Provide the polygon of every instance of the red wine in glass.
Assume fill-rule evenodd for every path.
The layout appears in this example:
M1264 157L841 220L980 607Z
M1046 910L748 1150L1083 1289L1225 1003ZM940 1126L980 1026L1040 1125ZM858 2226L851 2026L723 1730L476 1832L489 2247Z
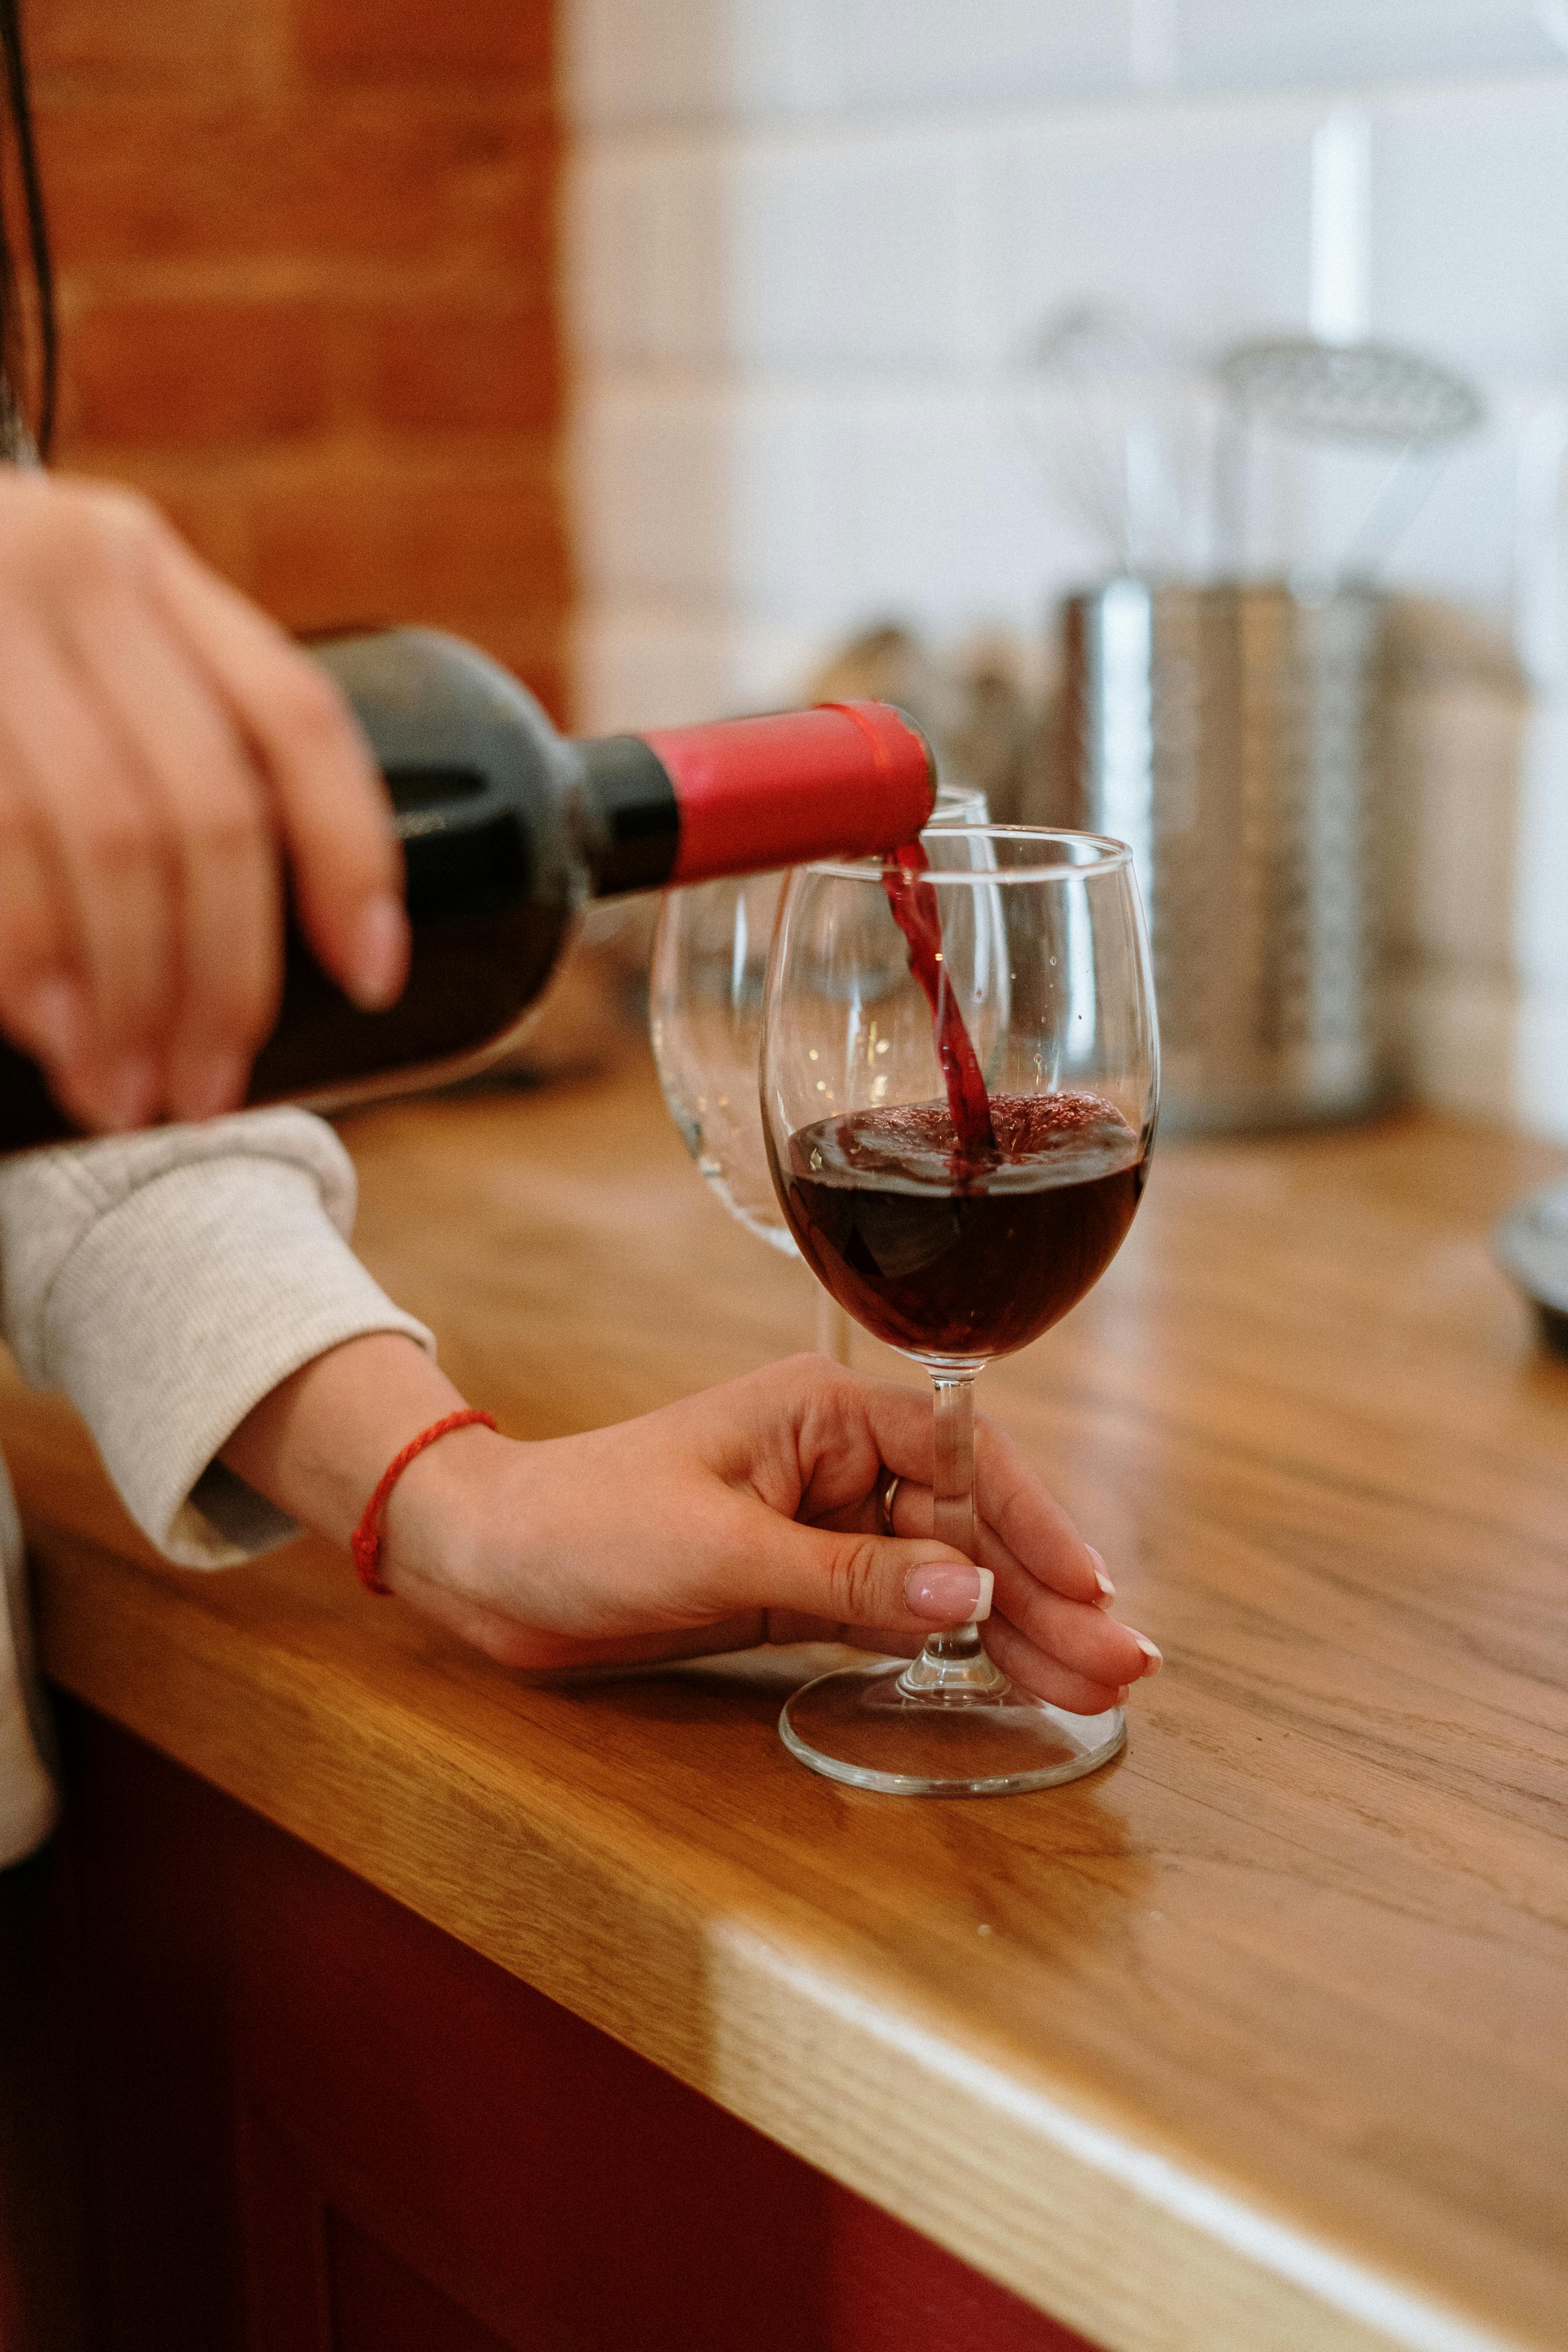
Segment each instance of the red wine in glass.
M1143 1188L1146 1148L1114 1107L1091 1094L1060 1093L1036 1097L995 1096L987 1106L994 1147L982 1166L959 1147L951 1111L939 1101L859 1110L810 1125L791 1136L782 1185L784 1206L799 1247L826 1287L868 1330L895 1348L944 1360L988 1359L1024 1348L1064 1316L1098 1280L1124 1239Z
M1088 1093L991 1097L944 962L939 902L923 845L917 841L887 855L881 875L890 911L907 943L910 969L927 999L947 1101L857 1111L803 1129L791 1137L784 1202L797 1241L828 1291L879 1339L893 1346L950 1359L1009 1354L1044 1333L1093 1286L1124 1239L1143 1187L1147 1150L1113 1106Z

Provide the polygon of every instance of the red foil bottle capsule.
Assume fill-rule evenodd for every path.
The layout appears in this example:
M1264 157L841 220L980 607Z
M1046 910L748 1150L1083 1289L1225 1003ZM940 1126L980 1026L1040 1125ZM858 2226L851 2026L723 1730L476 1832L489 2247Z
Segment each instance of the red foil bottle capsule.
M910 721L892 706L872 702L825 704L815 709L678 730L654 730L643 738L672 779L679 809L679 845L670 879L688 882L739 871L783 868L829 855L850 856L886 851L915 837L931 815L934 772L927 744Z

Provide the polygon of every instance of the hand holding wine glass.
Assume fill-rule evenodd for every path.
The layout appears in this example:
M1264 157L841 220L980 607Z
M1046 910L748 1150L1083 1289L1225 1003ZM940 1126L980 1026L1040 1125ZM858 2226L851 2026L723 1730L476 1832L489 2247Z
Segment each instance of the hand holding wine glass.
M946 1703L975 1671L1040 1702L1043 1719L1087 1723L1070 1769L1104 1753L1122 1687L1159 1663L1153 1646L1110 1618L1106 1571L1006 1437L967 1422L968 1379L989 1347L1020 1343L1092 1281L1125 1225L1122 1181L1146 1145L1152 1110L1152 1065L1137 910L1121 852L1092 844L1083 898L1062 890L1058 930L1005 913L997 893L1030 878L1037 845L1004 877L984 867L968 925L946 912L927 937L932 976L963 964L971 1031L987 1076L996 1165L963 1171L958 1139L928 1096L942 1084L924 994L911 979L878 866L847 869L857 898L820 929L795 928L800 1003L819 1006L801 1056L805 1108L831 1128L860 1064L869 1108L896 1108L895 1078L916 1092L915 1134L893 1148L926 1162L849 1193L891 1192L890 1222L870 1223L869 1297L917 1318L908 1337L943 1337L973 1351L946 1364L963 1417L943 1423L910 1391L803 1356L607 1429L528 1445L469 1426L417 1455L392 1490L381 1571L392 1591L510 1667L543 1671L646 1663L776 1642L832 1638L931 1661ZM222 1449L225 1464L285 1510L336 1540L346 1540L388 1460L465 1401L412 1339L381 1332L328 1350L263 1399ZM1108 1175L1112 1206L1073 1267L1028 1263L1028 1280L965 1286L942 1275L943 1244L981 1238L1005 1255L1009 1184L1027 1234L1042 1173L1065 1182ZM1056 955L1071 1018L1049 1055L1034 1000L1055 994ZM984 1656L971 1625L988 1580L995 1589ZM1071 1232L1072 1211L1047 1202L1047 1229ZM1043 1151L1017 1149L1033 1118L1045 1129ZM1048 1101L1031 1114L1010 1102L1032 1087ZM1092 1118L1061 1114L1101 1087ZM1077 870L1066 852L1050 867L1053 886ZM1108 1164L1087 1171L1082 1158L1097 1139ZM883 1517L889 1477L897 1478L890 1530ZM950 850L928 888L945 891ZM865 1254L844 1235L847 1266ZM933 1229L927 1192L943 1203Z
M542 1673L642 1664L779 1643L829 1640L913 1655L931 1627L961 1624L981 1582L974 1566L931 1538L931 1418L923 1400L907 1390L803 1355L608 1428L529 1444L469 1426L419 1454L397 1482L386 1510L381 1575L401 1599L510 1668ZM337 1542L346 1542L384 1466L411 1436L464 1404L453 1383L411 1339L376 1332L325 1352L262 1399L222 1449L226 1465L290 1515ZM980 1555L1018 1632L1007 1665L1018 1680L1064 1706L1102 1711L1149 1663L1136 1637L1104 1613L1103 1569L1004 1433L982 1428L977 1450ZM881 1529L878 1502L890 1464L902 1474L892 1538Z

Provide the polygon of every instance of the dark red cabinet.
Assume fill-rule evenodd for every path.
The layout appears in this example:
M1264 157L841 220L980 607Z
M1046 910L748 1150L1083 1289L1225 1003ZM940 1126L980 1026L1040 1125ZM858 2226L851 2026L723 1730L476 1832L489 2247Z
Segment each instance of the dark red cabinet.
M1071 2352L1079 2341L554 2003L85 1709L62 1709L71 1798L57 2001L81 2113L87 2284L95 2352Z

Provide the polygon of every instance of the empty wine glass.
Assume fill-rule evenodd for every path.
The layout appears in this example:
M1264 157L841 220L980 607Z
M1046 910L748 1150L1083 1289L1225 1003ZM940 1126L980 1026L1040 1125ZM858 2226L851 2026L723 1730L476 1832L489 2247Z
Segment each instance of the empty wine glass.
M652 947L649 1032L666 1104L697 1168L731 1215L750 1231L788 1257L799 1255L773 1187L759 1112L758 1082L763 991L771 938L786 875L774 872L670 888L662 898ZM988 813L984 793L943 784L938 792L932 824L984 823ZM817 1340L823 1351L848 1363L850 1319L829 1294L819 1289Z
M799 1250L825 1286L864 1328L927 1368L935 1397L934 1536L974 1559L973 1383L986 1361L1028 1345L1083 1297L1121 1246L1142 1193L1156 1121L1158 1052L1147 945L1130 850L1108 839L1058 832L960 826L927 829L923 876L868 861L804 867L791 877L775 929L765 992L762 1073L763 1125L777 1201ZM1070 1780L1109 1759L1126 1738L1121 1708L1084 1718L1011 1685L973 1626L932 1636L913 1662L860 1665L816 1679L790 1698L780 1730L795 1754L830 1778L895 1793L1003 1793ZM924 956L930 996L913 970L908 935ZM967 1092L959 1066L973 1048Z

